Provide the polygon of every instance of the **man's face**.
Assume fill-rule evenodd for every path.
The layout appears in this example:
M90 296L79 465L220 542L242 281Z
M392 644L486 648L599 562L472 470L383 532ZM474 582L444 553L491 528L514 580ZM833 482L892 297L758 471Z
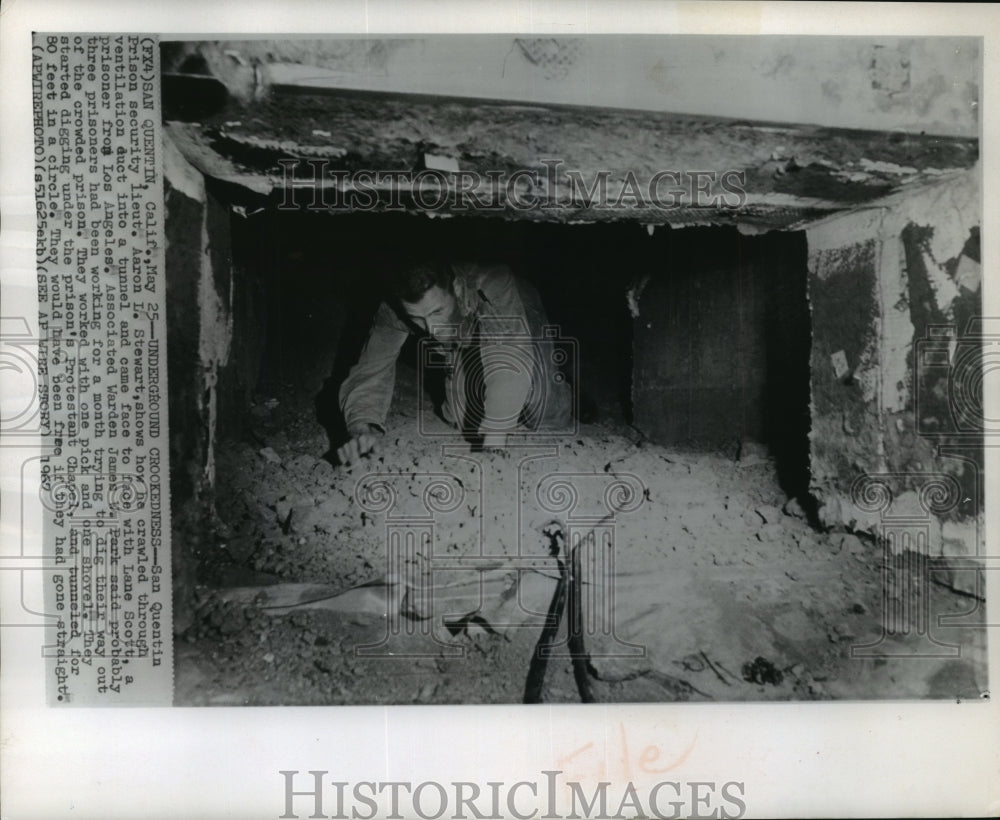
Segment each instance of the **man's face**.
M453 327L462 321L455 294L436 285L430 288L417 303L402 302L402 307L408 319L419 328L440 341L449 338L447 332L442 332L449 326Z

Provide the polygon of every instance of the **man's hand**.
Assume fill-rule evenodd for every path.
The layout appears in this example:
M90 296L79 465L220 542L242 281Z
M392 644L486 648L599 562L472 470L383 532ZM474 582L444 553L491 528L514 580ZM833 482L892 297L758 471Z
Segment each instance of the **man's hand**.
M337 457L340 463L345 466L358 462L364 456L370 455L376 451L379 439L382 437L383 433L377 426L369 424L362 424L354 427L348 431L351 438L337 450Z

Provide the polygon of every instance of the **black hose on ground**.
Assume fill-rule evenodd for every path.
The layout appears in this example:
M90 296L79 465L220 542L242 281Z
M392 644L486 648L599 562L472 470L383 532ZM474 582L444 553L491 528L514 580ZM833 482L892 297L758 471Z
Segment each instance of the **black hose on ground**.
M550 539L551 556L555 557L559 571L559 579L546 616L545 624L535 647L529 667L525 688L523 702L527 704L541 703L541 693L550 653L558 632L565 606L568 571L563 561L559 558L560 544L562 537L561 530L550 525L544 532Z
M525 686L523 703L539 703L548 661L557 637L563 613L569 597L568 641L575 681L583 703L596 702L590 680L589 657L586 651L583 632L581 562L578 544L571 549L568 566L559 556L564 537L560 526L552 524L543 531L550 539L551 555L556 558L559 571L559 580L547 613L546 620L532 657Z
M568 627L568 641L575 679L582 703L591 703L596 702L591 683L589 657L585 648L582 609L582 593L583 589L580 552L580 542L571 549L571 568L568 581L569 612Z

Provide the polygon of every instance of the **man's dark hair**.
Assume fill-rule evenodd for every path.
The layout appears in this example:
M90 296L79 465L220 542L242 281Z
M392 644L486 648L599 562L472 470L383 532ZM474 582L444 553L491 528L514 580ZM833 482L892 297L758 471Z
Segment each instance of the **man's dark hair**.
M411 304L420 301L426 292L436 285L446 290L451 290L453 282L453 274L449 265L438 259L425 259L416 263L402 267L396 275L390 278L390 289L392 296L402 302Z

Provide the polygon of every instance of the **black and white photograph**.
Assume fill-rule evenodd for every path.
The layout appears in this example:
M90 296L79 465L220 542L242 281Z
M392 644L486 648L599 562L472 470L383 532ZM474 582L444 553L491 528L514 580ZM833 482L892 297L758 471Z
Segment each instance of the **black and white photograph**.
M175 642L177 705L547 703L978 698L988 689L984 619L982 357L991 342L981 309L979 118L981 44L974 38L606 36L584 37L435 36L431 37L162 41Z
M485 5L442 0L245 3L19 0L0 15L0 655L0 816L13 818L256 817L446 818L992 816L998 813L996 509L1000 312L996 303L997 135L997 14L989 4L499 0Z

